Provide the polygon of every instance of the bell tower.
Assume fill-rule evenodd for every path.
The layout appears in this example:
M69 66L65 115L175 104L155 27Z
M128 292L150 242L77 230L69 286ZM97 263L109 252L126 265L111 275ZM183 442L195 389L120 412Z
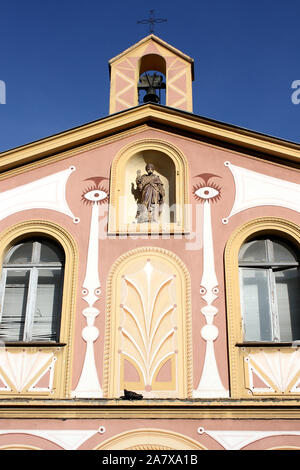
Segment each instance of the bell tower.
M145 103L153 103L160 104L190 112L193 112L192 93L192 82L194 78L194 63L193 59L176 49L153 34L151 34L109 61L110 73L110 115Z

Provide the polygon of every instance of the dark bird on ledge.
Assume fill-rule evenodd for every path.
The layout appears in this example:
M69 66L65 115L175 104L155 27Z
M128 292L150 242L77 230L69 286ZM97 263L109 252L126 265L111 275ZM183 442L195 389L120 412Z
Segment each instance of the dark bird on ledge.
M136 392L126 390L125 388L124 391L124 396L119 397L124 400L139 400L143 399L143 396L141 394L137 394Z

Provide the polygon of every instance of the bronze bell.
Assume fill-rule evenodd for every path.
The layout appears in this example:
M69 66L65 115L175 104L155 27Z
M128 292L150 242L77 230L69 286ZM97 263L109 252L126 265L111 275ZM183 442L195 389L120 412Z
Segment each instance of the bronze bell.
M138 90L145 90L146 93L142 101L145 103L153 102L151 103L160 103L160 96L157 95L156 90L160 91L161 89L165 89L165 84L163 81L163 77L155 73L153 74L146 73L146 74L141 76L138 85Z
M159 98L156 93L155 90L155 88L151 87L149 87L143 99L143 102L146 103L150 102L159 103Z

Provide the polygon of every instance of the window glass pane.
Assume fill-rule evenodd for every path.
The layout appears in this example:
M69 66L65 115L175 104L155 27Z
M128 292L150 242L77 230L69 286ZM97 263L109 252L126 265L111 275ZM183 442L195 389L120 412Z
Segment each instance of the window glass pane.
M40 261L44 263L57 262L63 262L64 257L62 249L50 241L43 240L41 246L41 250Z
M29 280L29 270L7 270L7 279L5 289L4 300L0 326L0 338L5 341L22 341L23 339L27 301Z
M285 243L278 240L273 240L272 243L273 247L273 251L274 261L279 262L293 262L297 261L297 259L291 247L290 247Z
M6 255L5 263L14 264L26 264L31 263L32 255L33 242L31 241L26 241L28 242L21 243L15 246L10 249L7 256Z
M58 340L59 327L60 321L61 297L61 269L54 270L56 269L47 270L39 269L36 301L32 334L32 339L40 341L46 340Z
M241 247L239 255L239 261L246 262L267 262L266 241L264 240L254 240L246 243Z
M291 341L299 339L300 341L300 293L299 270L298 268L292 268L274 273L276 285L276 294L278 311L280 334L280 341Z
M270 318L270 306L268 280L268 271L263 269L256 269L240 268L241 286L241 293L242 309L244 324L244 341L272 341L272 330Z

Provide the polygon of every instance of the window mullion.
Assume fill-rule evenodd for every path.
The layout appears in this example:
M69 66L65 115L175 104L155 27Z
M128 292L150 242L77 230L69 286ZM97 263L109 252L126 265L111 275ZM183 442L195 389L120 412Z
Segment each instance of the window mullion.
M41 247L41 243L36 241L36 242L33 243L33 250L32 261L34 264L38 264L40 263Z
M23 341L30 341L32 338L32 331L35 311L36 299L37 294L38 276L38 269L34 267L30 271L29 285L28 294L28 299L27 303L25 321Z
M245 289L241 288L240 293L240 299L242 308L242 312L245 312L244 301L244 290ZM243 335L244 338L246 334L246 327L244 315L242 313L241 319L241 323ZM243 270L246 268L240 267L239 270L239 280L240 286L243 286Z
M272 269L268 269L269 283L269 289L271 304L272 329L273 341L275 341L279 342L280 340L279 320L278 315L278 311L277 300L276 291L275 276Z
M0 286L0 321L1 323L4 304L5 292L7 276L7 269L4 268L2 271L2 274Z
M267 252L267 259L269 263L274 263L274 247L272 241L269 239L266 240Z

